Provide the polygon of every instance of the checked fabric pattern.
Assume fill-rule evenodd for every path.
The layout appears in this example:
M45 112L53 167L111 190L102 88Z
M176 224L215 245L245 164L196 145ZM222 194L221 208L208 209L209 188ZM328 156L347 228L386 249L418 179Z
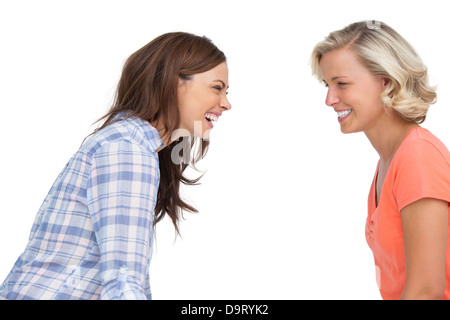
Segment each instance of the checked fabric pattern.
M86 141L70 160L55 181L37 214L30 235L28 244L0 288L0 297L7 299L151 299L149 272L153 241L153 213L156 202L159 183L159 163L157 150L163 143L158 131L147 122L135 117L125 119L122 114L117 117L113 123L89 137Z

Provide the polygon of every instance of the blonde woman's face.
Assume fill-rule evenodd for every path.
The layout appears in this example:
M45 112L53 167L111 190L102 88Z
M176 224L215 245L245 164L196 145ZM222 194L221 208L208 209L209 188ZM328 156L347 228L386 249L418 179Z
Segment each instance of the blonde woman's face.
M323 77L323 81L328 88L326 99L326 105L332 107L337 114L337 119L343 133L350 133L362 131L367 132L381 121L386 114L384 104L381 99L381 94L386 88L388 83L385 79L373 75L360 63L352 50L345 48L340 48L324 54L320 62L320 69Z
M232 108L227 98L228 80L228 68L226 63L222 63L214 68L203 73L193 75L191 80L180 80L178 90L178 103L181 120L180 128L187 134L184 135L199 136L208 139L210 130L214 127L214 123L218 121L223 112Z

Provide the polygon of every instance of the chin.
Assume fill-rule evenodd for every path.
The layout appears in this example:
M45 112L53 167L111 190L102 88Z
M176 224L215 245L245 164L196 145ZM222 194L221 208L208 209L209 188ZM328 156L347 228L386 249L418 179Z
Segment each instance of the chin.
M360 132L362 130L353 130L349 128L344 127L340 126L342 127L340 128L342 133L344 134L348 134Z
M211 129L209 129L205 130L202 134L202 137L200 137L204 140L209 140L211 131Z

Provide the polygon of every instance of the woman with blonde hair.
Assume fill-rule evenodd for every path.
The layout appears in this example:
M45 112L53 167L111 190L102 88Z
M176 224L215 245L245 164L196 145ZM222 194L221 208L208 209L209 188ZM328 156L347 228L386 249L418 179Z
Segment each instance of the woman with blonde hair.
M450 154L445 145L436 137L420 125L425 119L429 108L436 100L435 89L429 84L427 69L411 45L394 30L384 23L376 21L364 21L351 24L343 29L331 33L315 46L312 55L312 72L328 89L325 103L335 110L342 133L364 132L380 156L369 194L366 227L366 240L374 255L377 283L383 299L450 299L450 237L449 233L450 193Z
M197 211L180 197L180 183L192 185L199 179L189 179L182 174L187 166L204 156L209 142L209 132L222 113L232 108L226 96L228 85L228 69L225 56L208 38L182 32L173 32L159 36L134 53L127 59L120 78L114 103L103 119L103 123L92 135L88 137L57 178L44 201L35 219L27 246L0 288L0 299L151 299L149 267L152 254L154 227L165 215L169 216L177 231L181 210ZM186 142L192 147L198 139L199 152L191 157L190 148L185 148Z

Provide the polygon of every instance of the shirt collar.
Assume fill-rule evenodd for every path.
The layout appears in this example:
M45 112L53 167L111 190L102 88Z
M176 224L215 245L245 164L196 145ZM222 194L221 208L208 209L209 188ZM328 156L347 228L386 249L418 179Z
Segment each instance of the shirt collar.
M157 152L157 149L165 145L158 130L152 126L149 122L140 118L136 116L129 116L127 111L118 113L114 118L114 121L123 120L128 120L136 124L140 130L136 134L134 138L137 140L141 140L140 143L147 143L149 147L150 151Z
M152 150L153 151L157 151L157 149L164 146L164 144L163 140L160 135L159 131L155 128L147 121L145 121L141 119L138 119L143 122L144 122L143 127L145 135L147 138L149 143Z

